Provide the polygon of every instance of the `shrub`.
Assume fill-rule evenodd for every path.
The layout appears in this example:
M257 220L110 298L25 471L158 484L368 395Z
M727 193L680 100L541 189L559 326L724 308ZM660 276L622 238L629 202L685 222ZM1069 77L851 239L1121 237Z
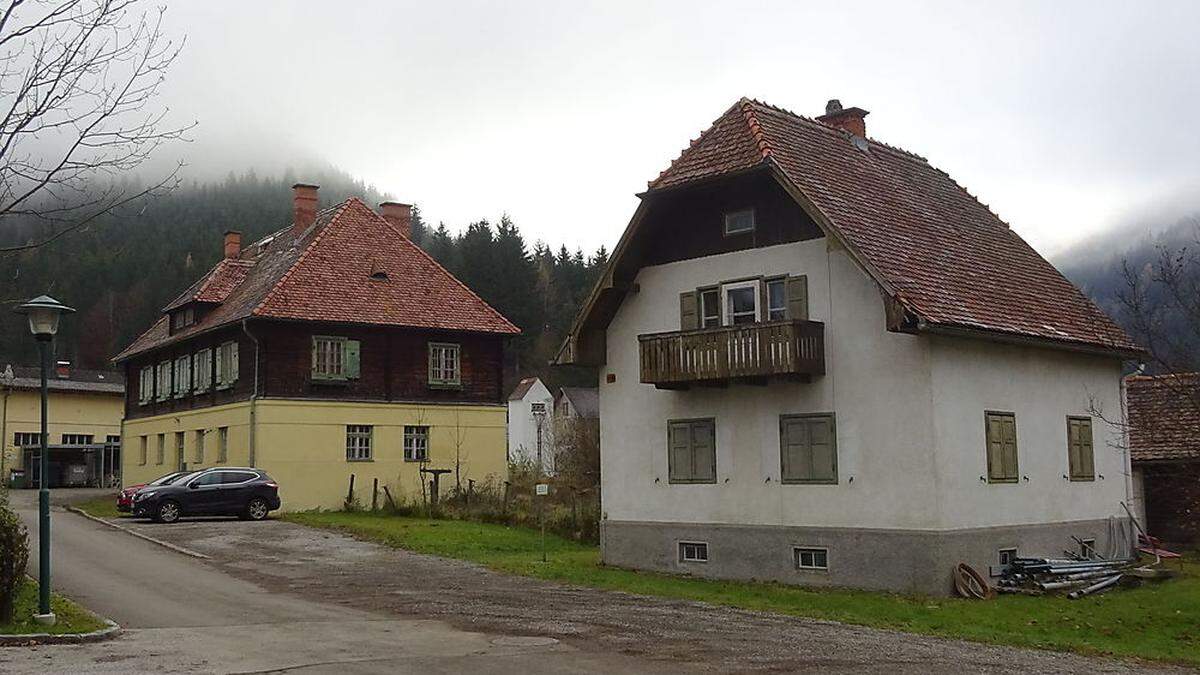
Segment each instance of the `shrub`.
M6 505L0 504L0 623L12 623L15 597L26 571L29 556L28 536L24 526L17 514Z

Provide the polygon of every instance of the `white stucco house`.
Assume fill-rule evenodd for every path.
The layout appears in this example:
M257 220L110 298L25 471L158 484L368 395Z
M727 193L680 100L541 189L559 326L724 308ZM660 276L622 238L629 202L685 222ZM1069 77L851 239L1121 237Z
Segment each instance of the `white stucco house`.
M825 115L812 119L742 98L652 182L558 355L557 363L598 366L602 489L602 554L606 564L700 575L949 594L953 564L964 561L984 572L1015 554L1057 555L1093 540L1098 551L1128 550L1131 543L1121 503L1130 499L1129 459L1115 429L1096 416L1120 417L1123 361L1140 358L1143 350L980 201L922 158L865 137L865 111L830 102Z
M552 420L554 397L539 377L522 378L507 399L507 430L509 462L528 462L536 464L540 456L543 471L552 472L554 455L553 430L554 425Z

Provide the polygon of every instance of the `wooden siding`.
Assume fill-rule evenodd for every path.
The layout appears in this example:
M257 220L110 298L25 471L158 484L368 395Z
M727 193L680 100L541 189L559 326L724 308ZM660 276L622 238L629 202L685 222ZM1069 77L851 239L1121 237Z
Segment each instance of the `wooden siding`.
M383 327L354 326L309 322L258 321L249 323L249 331L258 341L259 398L307 398L322 400L465 402L497 404L504 402L505 339L501 336ZM126 362L126 417L132 419L250 399L254 391L255 344L238 325L208 334ZM214 348L230 339L239 342L239 378L232 388L139 404L140 368L210 347ZM360 377L339 382L312 378L312 339L314 335L343 337L360 341ZM428 383L428 342L448 342L460 344L461 387L431 387Z
M641 381L662 388L678 388L694 383L719 382L742 378L759 378L775 376L803 376L822 375L825 371L823 335L824 326L821 322L791 320L639 335Z

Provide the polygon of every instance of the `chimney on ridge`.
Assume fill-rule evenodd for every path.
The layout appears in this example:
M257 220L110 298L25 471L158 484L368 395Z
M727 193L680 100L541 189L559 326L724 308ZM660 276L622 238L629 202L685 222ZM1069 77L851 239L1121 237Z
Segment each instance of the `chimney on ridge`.
M381 214L383 218L403 235L407 238L411 238L411 222L412 218L411 205L395 202L384 202L379 205Z
M293 222L291 233L294 238L299 238L315 221L318 204L318 192L319 186L310 184L298 183L293 186Z
M816 118L820 122L846 131L857 137L865 138L865 118L870 112L857 107L843 108L839 99L832 99L827 102L825 114Z
M228 259L239 257L241 249L241 242L242 232L234 230L227 230L224 234L223 252L224 258Z
M62 379L69 379L71 362L69 361L60 360L56 362L56 368L55 373L57 378Z

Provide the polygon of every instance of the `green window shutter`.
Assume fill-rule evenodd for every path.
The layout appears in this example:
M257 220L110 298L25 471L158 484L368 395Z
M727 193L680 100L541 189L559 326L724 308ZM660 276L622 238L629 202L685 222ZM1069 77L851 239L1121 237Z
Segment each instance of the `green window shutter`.
M1090 480L1095 477L1092 425L1090 420L1080 420L1081 440L1081 444L1082 472L1084 477Z
M808 428L802 418L784 418L781 423L781 479L785 481L796 481L808 479L811 474L811 464L809 458Z
M230 371L229 380L231 384L238 380L240 371L239 364L239 344L235 340L231 345Z
M315 336L311 336L311 358L310 377L314 379L320 379L324 376L317 372L318 353L318 338Z
M692 473L692 461L690 449L690 425L685 422L674 422L669 424L668 443L669 459L669 481L684 481L689 480Z
M716 464L715 429L712 421L699 421L692 424L691 431L692 449L693 480L707 482L716 482Z
M695 291L691 291L680 294L680 308L681 330L690 330L699 328L697 308L697 297Z
M358 379L360 376L360 341L356 340L346 340L344 344L344 369L345 377L351 379Z
M1074 479L1080 477L1082 464L1079 421L1069 417L1067 421L1068 427L1068 446L1069 476Z
M988 414L986 418L986 431L988 478L992 480L1004 480L1003 456L1004 452L1002 438L1002 420L999 416Z
M1005 478L1012 480L1016 480L1019 475L1018 464L1017 441L1015 426L1015 417L1010 416L1003 420L1004 464Z
M808 431L811 452L812 480L826 482L836 482L837 478L836 455L836 446L834 430L834 422L832 417L809 418Z
M808 320L808 306L807 277L803 275L789 277L786 282L787 294L787 314L789 320Z

